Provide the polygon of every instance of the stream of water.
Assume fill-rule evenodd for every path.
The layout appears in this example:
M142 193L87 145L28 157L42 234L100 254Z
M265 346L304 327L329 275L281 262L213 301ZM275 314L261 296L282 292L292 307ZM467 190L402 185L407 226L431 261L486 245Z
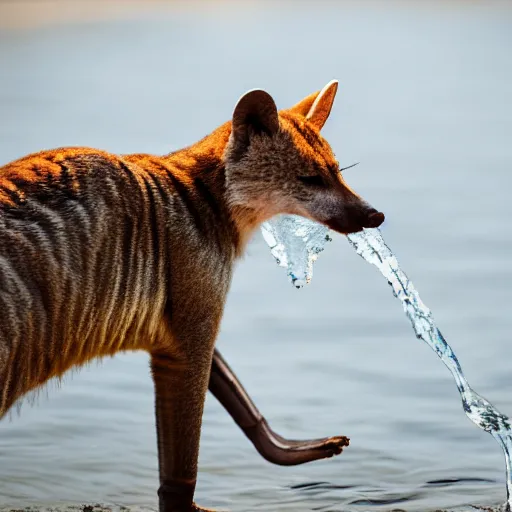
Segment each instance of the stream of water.
M400 267L396 257L383 240L381 233L378 229L365 229L361 232L348 235L348 240L357 253L367 262L377 267L392 288L394 296L400 300L407 316L411 322L417 338L422 340L429 345L452 373L461 397L464 411L470 420L483 430L490 433L502 447L505 456L507 495L506 511L510 511L512 506L512 432L510 419L499 411L486 399L473 390L464 376L462 368L455 354L435 324L431 311L422 301L413 284ZM299 217L291 216L281 216L264 224L262 228L263 235L278 263L288 269L288 275L295 287L300 287L311 279L313 264L329 237L327 228Z

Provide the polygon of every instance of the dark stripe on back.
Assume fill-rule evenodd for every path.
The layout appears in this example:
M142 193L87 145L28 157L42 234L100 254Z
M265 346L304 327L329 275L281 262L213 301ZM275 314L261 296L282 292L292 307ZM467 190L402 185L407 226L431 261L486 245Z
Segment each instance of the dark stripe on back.
M207 231L203 220L197 208L196 200L191 193L190 189L173 174L172 170L157 158L152 158L149 154L147 158L151 164L164 172L171 182L173 188L177 193L179 197L182 201L187 211L191 216L195 226L203 234Z
M153 250L152 254L153 260L158 266L158 262L161 256L160 251L160 231L158 219L159 212L158 211L157 200L154 194L158 193L149 181L155 182L156 181L147 175L143 178L147 193L149 205L149 222L150 226Z
M70 169L67 165L62 162L53 162L60 167L59 189L63 194L69 198L74 198L76 195L73 189L73 182L74 180Z
M174 188L183 202L187 211L191 216L194 222L195 227L202 233L204 234L206 230L202 219L200 213L197 209L194 199L190 193L188 187L184 184L173 174L171 170L167 169L165 171Z
M219 221L223 213L215 197L208 186L203 179L199 177L194 177L194 185L197 191L203 200L209 207L212 211L215 217L219 218Z
M16 210L19 207L24 205L25 199L20 195L19 190L15 189L14 190L0 185L0 192L6 196L10 200L13 205L9 205L3 204L2 208L8 211Z
M119 284L119 297L126 297L129 289L131 271L133 264L134 255L132 251L132 242L134 234L134 222L131 216L126 216L123 221L123 231L122 248L121 246L122 253L121 257L123 262L121 266L121 276Z

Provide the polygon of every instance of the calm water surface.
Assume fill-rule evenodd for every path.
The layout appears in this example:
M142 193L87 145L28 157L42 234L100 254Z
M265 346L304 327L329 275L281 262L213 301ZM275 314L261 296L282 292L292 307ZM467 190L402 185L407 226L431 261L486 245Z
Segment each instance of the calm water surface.
M343 166L360 160L361 165L345 173L348 183L388 216L383 233L456 352L472 385L506 414L512 414L511 350L512 242L510 189L512 185L512 4L475 2L403 3L243 3L223 2L195 8L153 3L114 19L50 24L18 29L6 26L0 31L0 162L4 163L35 150L67 145L88 145L116 152L164 153L195 141L229 118L238 96L251 87L269 89L280 107L287 107L335 77L341 81L334 111L324 131ZM296 438L341 434L351 437L351 445L340 457L293 468L280 468L263 461L217 402L209 396L204 417L197 495L201 504L241 511L335 511L467 509L469 504L496 505L505 500L503 456L495 441L466 420L451 376L426 346L416 341L405 317L380 276L337 235L317 263L312 284L300 291L292 289L258 234L238 266L227 305L218 345L274 428L283 435ZM0 422L0 505L14 507L62 503L97 502L156 508L157 466L152 387L146 354L134 353L95 363L40 392L34 407L25 401L20 413Z

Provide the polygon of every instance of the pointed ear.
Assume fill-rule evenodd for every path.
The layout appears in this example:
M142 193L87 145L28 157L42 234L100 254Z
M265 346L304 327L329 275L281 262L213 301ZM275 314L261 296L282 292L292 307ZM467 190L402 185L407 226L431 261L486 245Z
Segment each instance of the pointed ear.
M338 81L332 80L322 89L314 101L305 118L320 130L324 125L330 113L334 101L338 86Z
M275 134L279 129L279 121L277 109L274 101L268 93L259 89L255 89L247 92L239 99L233 113L232 120L232 136L236 145L247 148L249 144L251 135L265 133L271 136Z
M320 93L320 90L306 97L302 100L289 109L289 111L306 117L310 110L314 102Z

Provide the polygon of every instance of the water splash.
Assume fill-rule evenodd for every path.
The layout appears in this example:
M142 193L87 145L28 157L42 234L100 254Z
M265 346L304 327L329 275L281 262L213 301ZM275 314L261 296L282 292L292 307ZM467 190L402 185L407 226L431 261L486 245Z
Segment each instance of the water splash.
M464 411L470 420L479 427L492 435L502 447L505 455L507 491L507 511L512 507L512 464L511 460L512 444L512 436L511 423L508 417L499 412L491 403L472 389L464 376L461 366L456 356L435 324L431 311L422 301L414 286L407 276L401 269L396 258L385 243L378 229L367 229L360 233L347 236L350 243L361 257L377 267L392 288L393 293L402 303L405 312L411 322L417 338L421 339L431 347L451 372L456 382L462 401Z
M312 279L313 265L319 254L324 248L326 242L331 240L328 228L299 216L289 215L280 215L266 222L261 227L263 236L278 264L287 269L287 274L294 286L299 289Z
M435 324L431 311L422 301L413 284L401 269L395 256L385 243L379 229L366 229L361 232L346 236L350 243L359 255L368 262L376 266L392 288L394 296L400 300L407 316L411 322L417 338L422 340L430 346L451 372L456 382L462 401L463 410L471 421L479 427L493 436L503 449L505 457L507 494L506 511L510 512L512 508L512 432L510 419L501 413L487 400L472 389L465 377L458 359ZM308 283L312 275L312 263L323 249L328 236L328 229L305 219L289 216L284 216L267 222L263 228L265 240L271 247L271 252L281 265L288 268L288 274L294 283L294 276L305 276ZM314 233L314 239L306 238L309 232Z

